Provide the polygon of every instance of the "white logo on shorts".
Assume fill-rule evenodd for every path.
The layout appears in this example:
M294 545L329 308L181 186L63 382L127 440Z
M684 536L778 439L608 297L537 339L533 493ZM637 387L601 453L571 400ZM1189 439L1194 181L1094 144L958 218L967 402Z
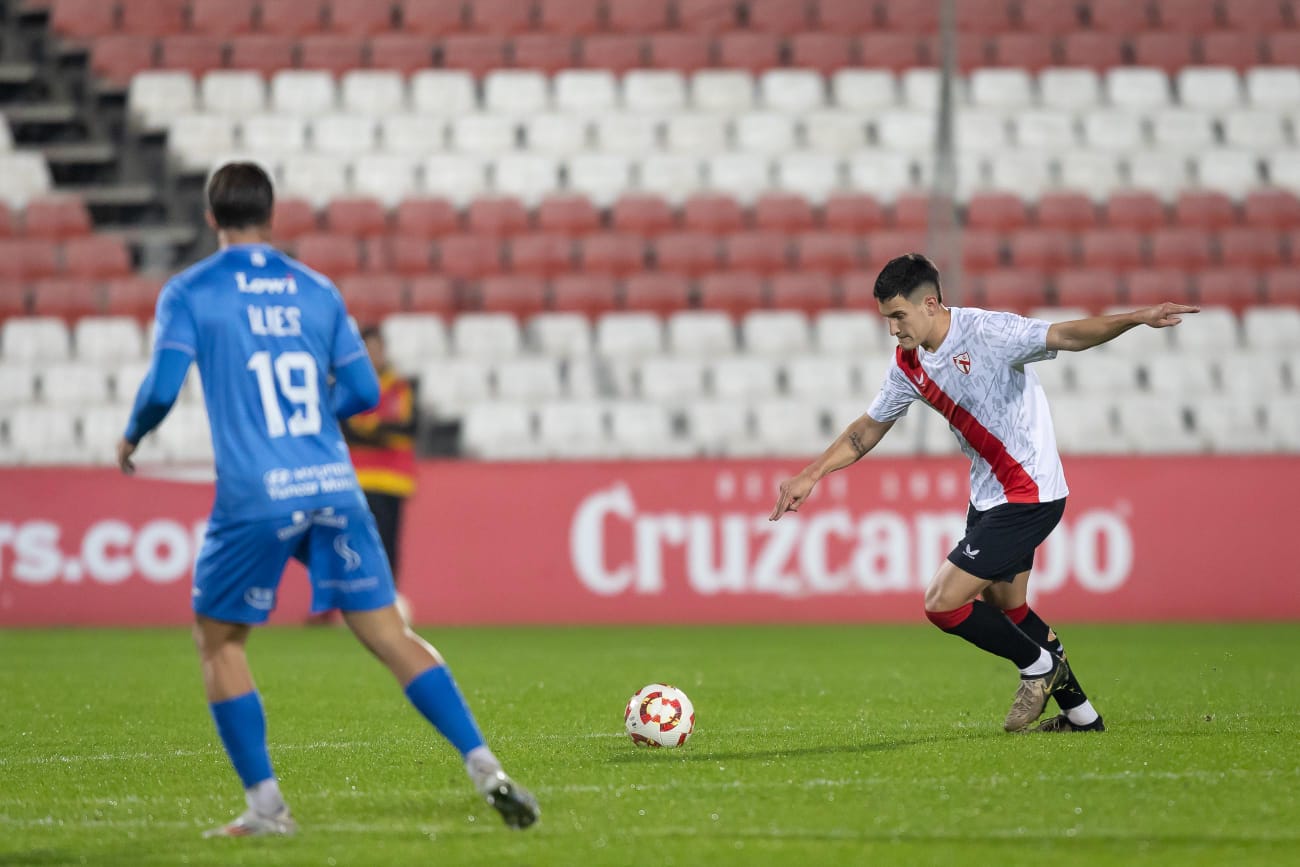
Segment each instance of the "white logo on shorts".
M275 602L275 588L252 587L248 589L244 595L244 600L249 606L262 611L269 611L273 609Z
M971 549L969 543L967 543L963 552L964 555L972 559L976 558L980 552L981 549Z
M333 544L334 549L339 556L344 560L346 570L349 571L355 570L361 566L361 558L359 554L348 545L348 537L345 533L336 537Z

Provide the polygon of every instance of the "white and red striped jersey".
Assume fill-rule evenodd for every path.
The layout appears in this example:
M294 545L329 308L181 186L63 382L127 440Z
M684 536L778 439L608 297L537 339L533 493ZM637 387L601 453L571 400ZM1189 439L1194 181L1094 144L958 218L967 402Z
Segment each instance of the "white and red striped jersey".
M920 398L943 415L971 463L971 503L981 511L1003 503L1031 503L1055 501L1068 495L1046 396L1036 375L1026 364L1057 356L1045 346L1049 323L1004 312L952 307L949 332L936 351L898 349L880 392L867 411L877 422L893 421L905 415L912 401Z

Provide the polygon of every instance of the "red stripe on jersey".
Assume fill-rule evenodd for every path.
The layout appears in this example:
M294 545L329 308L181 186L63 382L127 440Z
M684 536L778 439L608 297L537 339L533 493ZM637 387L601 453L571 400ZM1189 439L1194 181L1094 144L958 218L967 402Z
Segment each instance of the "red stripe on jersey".
M970 413L955 403L924 371L914 350L904 351L901 347L896 350L896 361L904 373L927 401L946 418L949 422L990 466L995 477L1002 486L1009 503L1040 503L1038 486L1023 466L1010 455L1004 444Z

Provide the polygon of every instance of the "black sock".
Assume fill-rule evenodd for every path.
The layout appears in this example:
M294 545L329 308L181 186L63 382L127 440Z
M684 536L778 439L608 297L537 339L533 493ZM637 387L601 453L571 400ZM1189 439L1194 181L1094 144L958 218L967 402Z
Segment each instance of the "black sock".
M959 636L980 648L995 655L1008 659L1021 669L1027 668L1040 659L1042 648L998 609L981 601L977 600L953 611L941 612L927 612L927 617L944 631Z
M1055 655L1065 658L1065 653L1062 644L1054 631L1032 609L1025 605L1023 617L1017 625L1019 629L1040 645ZM1088 699L1071 669L1068 679L1052 693L1062 710L1068 710L1083 704ZM1021 609L1013 609L1006 615L1014 623L1013 615Z

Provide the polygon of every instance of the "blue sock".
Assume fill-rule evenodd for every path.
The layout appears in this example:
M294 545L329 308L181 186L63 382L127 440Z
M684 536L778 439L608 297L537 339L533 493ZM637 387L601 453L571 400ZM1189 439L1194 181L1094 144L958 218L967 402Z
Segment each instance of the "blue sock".
M210 703L210 708L217 730L232 764L246 789L274 776L266 742L266 722L259 694L254 690L245 694L225 701Z
M418 711L464 756L474 749L484 745L484 739L462 695L445 664L428 669L414 678L405 688L405 694Z

